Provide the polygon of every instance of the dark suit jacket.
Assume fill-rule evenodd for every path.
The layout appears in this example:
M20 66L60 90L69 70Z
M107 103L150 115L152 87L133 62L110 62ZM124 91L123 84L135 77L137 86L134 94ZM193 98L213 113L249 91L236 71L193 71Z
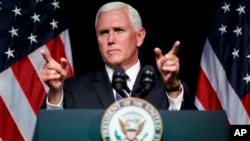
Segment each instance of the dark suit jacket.
M111 84L108 77L107 73L103 67L102 69L79 76L71 78L66 80L64 86L64 94L63 107L66 109L70 108L74 108L101 109L105 109L109 107L115 101L113 92ZM169 103L166 94L166 90L164 84L160 75L156 75L156 80L155 87L146 95L142 98L153 104L157 109L168 109ZM190 97L187 85L183 82L184 90L184 100L182 104L181 109L196 109L193 102L192 98ZM140 83L141 72L139 72L135 83L133 88L132 93L139 87ZM132 96L137 97L141 97L141 95L136 94L132 94Z

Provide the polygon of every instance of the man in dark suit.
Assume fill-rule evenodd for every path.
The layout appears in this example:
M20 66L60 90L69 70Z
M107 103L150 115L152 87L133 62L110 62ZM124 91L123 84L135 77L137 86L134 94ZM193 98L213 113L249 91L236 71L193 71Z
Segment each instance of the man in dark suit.
M158 109L178 110L183 109L196 109L195 105L190 97L187 85L178 79L179 67L179 59L177 55L180 42L176 41L171 49L168 53L163 55L161 49L156 47L154 51L156 58L156 64L160 75L155 77L155 85L146 95L140 95L143 93L136 93L136 89L140 88L141 68L143 67L138 57L139 55L139 49L143 42L146 35L146 30L143 28L140 16L136 9L125 3L119 2L112 2L104 5L97 11L95 26L97 39L100 53L105 64L102 69L69 79L66 79L68 68L68 64L66 58L61 58L60 63L57 62L43 50L41 52L47 62L44 66L42 77L44 81L49 87L48 96L46 100L47 109L83 108L96 109L104 109L110 106L116 99L116 93L111 84L114 69L119 68L124 69L129 78L128 83L128 88L133 91L130 93L132 97L140 97L146 100L152 104Z

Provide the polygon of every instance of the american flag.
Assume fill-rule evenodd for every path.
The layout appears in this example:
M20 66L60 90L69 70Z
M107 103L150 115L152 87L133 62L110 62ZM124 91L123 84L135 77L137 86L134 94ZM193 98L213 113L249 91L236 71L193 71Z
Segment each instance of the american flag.
M201 110L224 110L228 118L229 124L237 124L241 125L246 124L250 124L250 49L250 0L221 0L217 5L215 17L211 33L207 36L201 58L199 75L198 80L196 97L195 101L197 107Z
M45 49L52 57L59 61L60 57L65 57L69 60L70 70L68 76L69 77L73 76L73 69L71 47L68 29L63 19L60 0L0 0L0 79L0 141L31 141L32 139L36 123L37 116L41 105L46 95L48 88L43 82L41 78L42 69L45 61L41 54L41 49Z

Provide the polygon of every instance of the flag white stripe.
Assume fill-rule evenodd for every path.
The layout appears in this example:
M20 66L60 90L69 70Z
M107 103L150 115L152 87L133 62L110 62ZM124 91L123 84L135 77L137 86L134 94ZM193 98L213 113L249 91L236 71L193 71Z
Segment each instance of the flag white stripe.
M68 61L71 67L72 71L73 72L74 72L73 61L72 55L71 46L70 40L69 33L68 29L66 30L60 34L60 37L64 45L65 53Z
M206 110L203 106L198 97L195 97L195 104L198 109L198 110L205 111Z
M226 74L216 55L214 53L210 43L208 39L207 38L204 48L201 59L201 66L204 71L205 74L209 80L212 86L216 92L223 108L226 112L230 123L233 124L250 124L250 120L248 115L242 103L234 90L230 84L227 80Z
M43 85L44 89L47 93L48 89L48 87L43 81L41 76L42 72L43 66L46 62L43 57L41 53L42 48L43 49L47 51L48 53L49 51L45 49L47 49L46 46L43 46L39 48L29 55L28 54L29 59L31 62L40 80Z
M26 99L25 95L22 90L11 69L11 67L0 73L0 93L3 99L3 100L7 107L18 129L23 137L25 141L31 141L32 139L37 117L36 116L31 107L28 100Z

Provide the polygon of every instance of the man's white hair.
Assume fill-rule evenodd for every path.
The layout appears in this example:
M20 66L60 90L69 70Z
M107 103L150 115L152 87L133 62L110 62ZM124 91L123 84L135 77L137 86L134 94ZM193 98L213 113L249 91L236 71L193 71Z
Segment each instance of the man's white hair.
M101 12L103 12L119 9L124 9L128 12L128 16L133 27L136 32L139 28L143 27L142 26L142 21L140 16L137 10L130 5L126 3L118 1L114 1L116 2L110 2L105 4L100 7L96 15L95 24L95 28L97 28L97 23L98 17Z

